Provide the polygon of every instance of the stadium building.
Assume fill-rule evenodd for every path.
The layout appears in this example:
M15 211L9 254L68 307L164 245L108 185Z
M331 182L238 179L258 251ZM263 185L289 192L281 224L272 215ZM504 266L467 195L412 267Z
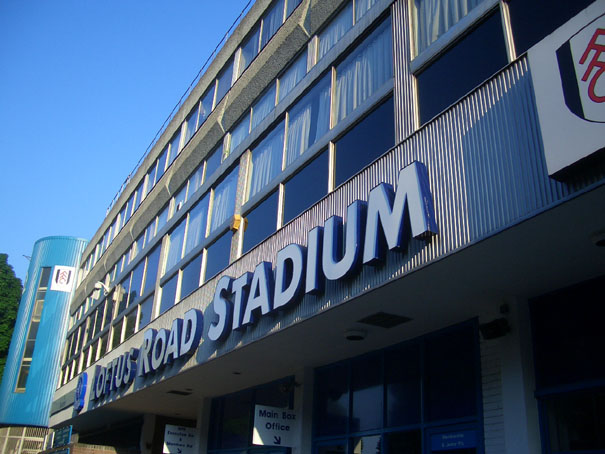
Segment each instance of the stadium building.
M50 422L54 428L72 426L79 443L149 454L311 453L315 454L422 453L605 453L605 336L602 329L605 258L605 1L481 0L258 0L237 26L122 191L83 254Z

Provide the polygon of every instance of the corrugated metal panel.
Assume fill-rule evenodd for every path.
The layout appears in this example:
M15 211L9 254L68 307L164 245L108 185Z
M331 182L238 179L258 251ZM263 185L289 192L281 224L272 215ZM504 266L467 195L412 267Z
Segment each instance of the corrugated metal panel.
M77 267L87 241L69 237L48 237L37 241L34 247L15 326L0 391L0 422L4 424L47 426L53 394L57 384L60 358L67 328L70 293L54 291L47 291L25 391L21 393L14 393L18 376L42 267L52 267L60 265Z
M396 128L396 143L400 142L411 135L415 131L417 114L415 91L415 81L411 74L409 66L411 59L411 47L409 44L409 29L410 19L408 14L407 1L396 1L392 6L392 24L394 60L394 76L395 84L397 88L394 93Z

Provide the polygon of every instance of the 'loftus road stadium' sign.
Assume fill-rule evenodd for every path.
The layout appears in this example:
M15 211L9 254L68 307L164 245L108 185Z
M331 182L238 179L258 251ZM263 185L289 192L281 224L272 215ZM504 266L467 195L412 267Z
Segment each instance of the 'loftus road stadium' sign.
M306 247L293 243L278 251L274 266L269 262L260 262L253 272L247 272L236 278L229 276L221 277L216 286L212 303L215 319L209 323L206 340L214 342L225 340L233 330L242 330L262 317L292 306L306 293L321 293L325 280L335 281L358 274L362 266L374 266L382 262L387 250L403 250L410 237L426 239L438 233L426 168L420 162L413 162L399 172L396 192L390 184L382 183L370 190L367 201L356 200L348 206L346 223L338 216L331 216L325 223L310 230ZM171 329L146 329L141 349L133 348L113 360L106 367L96 366L90 400L97 400L110 393L130 385L136 376L143 377L162 369L176 360L194 354L201 340L204 318L199 309L190 309L183 318L174 319Z

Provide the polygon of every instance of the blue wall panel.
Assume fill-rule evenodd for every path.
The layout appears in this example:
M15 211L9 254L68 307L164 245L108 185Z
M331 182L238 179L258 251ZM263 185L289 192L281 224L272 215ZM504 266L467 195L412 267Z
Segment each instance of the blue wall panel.
M47 426L52 397L57 385L61 355L68 326L69 305L72 292L62 292L48 289L46 295L32 358L31 366L24 392L15 392L18 377L33 309L42 267L52 267L56 265L71 266L77 269L81 255L88 241L70 237L54 236L41 239L35 243L15 326L0 390L0 424L7 425Z

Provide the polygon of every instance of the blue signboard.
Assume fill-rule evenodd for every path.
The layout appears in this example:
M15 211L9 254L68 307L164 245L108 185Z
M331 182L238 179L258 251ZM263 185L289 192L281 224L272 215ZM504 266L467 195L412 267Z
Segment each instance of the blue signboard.
M477 446L476 433L474 430L467 430L431 435L431 447L432 451L440 451L473 448Z
M53 443L52 447L55 448L59 447L66 446L71 442L72 426L63 427L55 431L54 434Z

